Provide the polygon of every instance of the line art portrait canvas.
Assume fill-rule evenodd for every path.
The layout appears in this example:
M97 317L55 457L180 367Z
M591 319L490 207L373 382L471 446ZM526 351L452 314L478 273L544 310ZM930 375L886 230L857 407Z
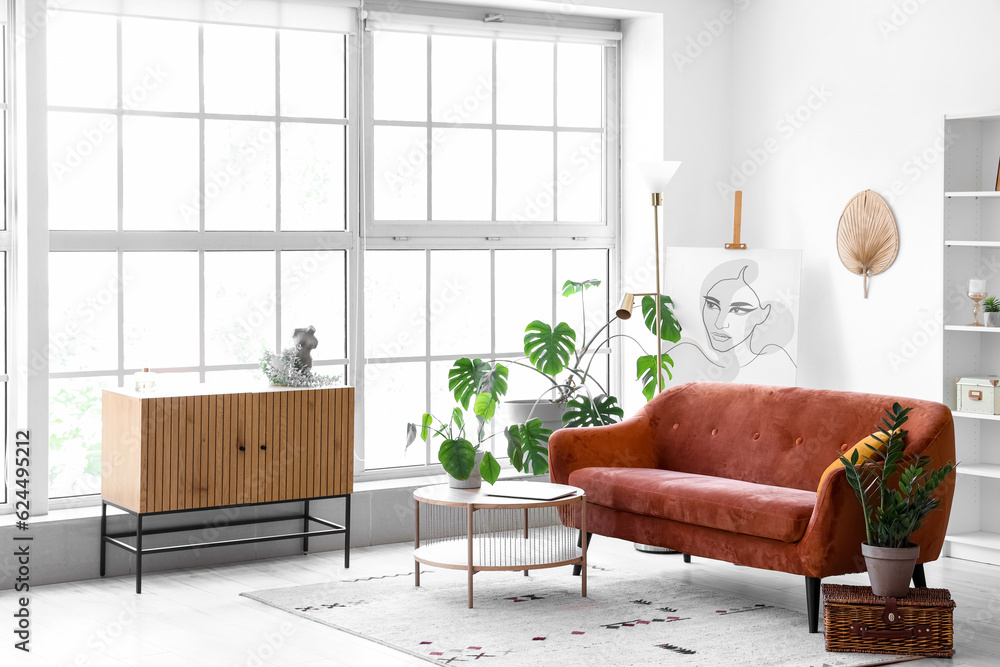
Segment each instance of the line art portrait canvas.
M670 385L691 381L720 381L791 386L796 383L801 261L801 250L730 250L710 248L668 247L665 252L663 292L673 300L675 315L681 326L681 340L676 343L664 342L663 352L672 360Z

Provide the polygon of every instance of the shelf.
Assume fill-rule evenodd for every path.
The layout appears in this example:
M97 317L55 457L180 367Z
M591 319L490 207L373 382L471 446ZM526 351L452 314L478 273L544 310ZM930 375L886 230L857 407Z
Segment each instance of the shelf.
M991 247L1000 248L1000 241L979 241L957 240L946 240L944 245L955 247Z
M956 473L979 477L993 478L1000 479L1000 465L992 464L961 464L956 467Z
M1000 198L1000 191L954 191L950 192L945 192L945 198Z
M1000 421L1000 415L994 415L971 413L952 410L953 417L983 420Z
M971 332L994 333L1000 333L1000 327L984 327L986 326L977 327L965 325L945 325L945 330L950 331L966 331Z
M987 532L972 532L947 535L945 539L945 555L955 558L993 564L1000 564L1000 534Z
M945 120L972 120L987 121L1000 120L1000 111L993 113L974 113L952 114L945 115Z

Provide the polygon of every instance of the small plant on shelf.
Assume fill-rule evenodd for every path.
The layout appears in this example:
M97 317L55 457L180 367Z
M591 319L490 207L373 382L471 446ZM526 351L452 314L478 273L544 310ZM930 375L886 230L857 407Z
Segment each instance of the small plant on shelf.
M997 297L993 296L987 298L983 301L984 311L988 313L996 313L1000 312L1000 302Z

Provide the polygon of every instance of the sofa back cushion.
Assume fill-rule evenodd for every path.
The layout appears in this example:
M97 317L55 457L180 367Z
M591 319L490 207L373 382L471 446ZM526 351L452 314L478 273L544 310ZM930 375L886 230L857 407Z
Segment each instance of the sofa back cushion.
M838 391L725 383L697 382L670 388L653 399L646 407L659 468L704 475L712 475L755 483L815 491L822 473L840 454L871 433L894 402L913 408L905 427L908 431L907 452L922 452L944 428L952 429L952 417L949 409L940 403L906 398Z

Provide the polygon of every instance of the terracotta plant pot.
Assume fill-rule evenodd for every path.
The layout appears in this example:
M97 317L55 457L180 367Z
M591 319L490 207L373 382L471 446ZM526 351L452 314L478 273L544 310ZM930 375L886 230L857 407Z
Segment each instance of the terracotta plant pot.
M510 400L503 401L502 406L507 417L512 423L521 424L525 423L530 419L537 418L541 420L545 428L555 431L562 428L562 417L566 408L565 404L557 403L547 399L538 400L530 399Z
M482 485L482 479L480 471L480 464L485 454L485 451L480 451L476 453L474 468L469 477L465 480L460 480L448 475L448 483L450 488L467 489L479 489Z
M862 547L862 553L865 559L873 594L880 597L890 597L899 598L906 597L909 593L914 568L920 552L919 546L900 548L873 547L863 542Z

